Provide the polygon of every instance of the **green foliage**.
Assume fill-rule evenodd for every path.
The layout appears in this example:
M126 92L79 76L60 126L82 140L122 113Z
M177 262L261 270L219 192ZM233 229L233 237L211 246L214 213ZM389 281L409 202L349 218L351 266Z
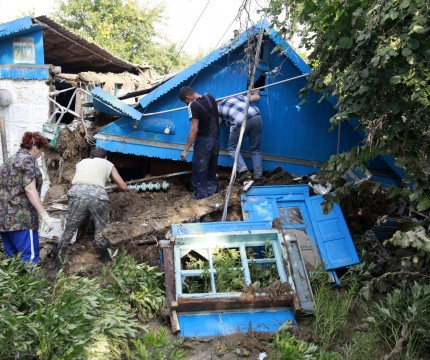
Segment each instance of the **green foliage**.
M38 355L42 359L82 358L86 347L91 345L94 340L93 336L103 335L109 338L109 353L119 353L119 346L129 337L134 337L142 329L135 320L135 315L128 304L120 301L112 296L97 283L97 279L91 279L75 276L66 276L61 272L57 278L49 298L44 306L40 309L36 319L40 324L37 335L39 339Z
M261 264L254 262L249 263L249 270L253 288L262 288L267 287L272 284L280 280L276 263L270 264Z
M426 231L424 227L420 226L412 230L406 232L402 232L398 231L393 235L393 237L385 241L384 244L390 243L403 248L411 247L420 250L430 253L430 238L428 235L428 231Z
M360 0L348 1L272 0L266 11L279 31L287 37L297 34L301 37L302 45L311 52L308 58L314 71L308 78L310 82L305 90L311 89L322 92L324 98L330 95L336 96L338 112L331 120L333 126L352 119L358 119L352 125L367 135L364 143L348 152L332 157L326 168L325 178L332 183L341 178L345 170L367 164L378 155L390 155L396 160L396 164L404 169L408 177L405 182L413 185L412 189L406 187L400 192L416 204L419 212L430 208L429 156L430 152L430 69L428 65L430 57L430 3L425 0Z
M94 42L122 58L131 62L141 64L147 63L153 65L156 70L163 73L182 68L190 62L183 57L178 57L179 50L174 43L167 41L162 35L157 33L156 24L162 22L162 15L164 11L164 4L150 5L147 1L142 4L136 0L99 0L95 1L79 0L60 0L56 11L53 16L55 20L89 40Z
M245 284L239 249L231 248L215 248L213 255L213 266L216 271L215 277L216 291L218 292L230 292L241 291Z
M132 256L124 252L121 256L112 255L113 261L110 269L105 269L107 270L104 275L107 289L115 296L125 301L129 301L131 306L136 310L140 319L144 321L149 319L156 315L163 306L165 299L165 292L163 288L164 277L162 273L157 272L154 267L151 267L144 263L138 264Z
M334 339L342 332L347 321L347 318L353 297L357 291L358 285L356 282L352 282L349 288L337 290L332 288L328 281L328 274L324 271L320 270L313 275L312 282L312 287L314 292L315 310L315 332L322 346L326 349L333 344Z
M423 359L428 357L428 350L430 347L430 284L421 285L415 282L411 284L406 281L402 281L397 288L387 295L386 299L375 304L370 309L369 316L367 320L377 332L381 340L385 341L388 346L392 349L392 353L397 354L403 359Z
M134 319L133 313L128 304L117 302L93 280L74 276L68 277L60 273L53 285L40 278L42 274L36 267L31 274L24 270L19 257L0 259L0 289L1 297L0 338L2 345L0 349L0 357L8 357L33 358L37 352L39 359L84 358L85 348L91 344L97 335L104 335L109 337L110 352L118 352L118 348L127 337L133 337L142 329Z
M292 323L286 323L275 333L273 343L274 347L278 352L277 356L272 356L268 359L275 360L341 360L341 357L337 354L327 352L324 350L319 350L315 344L295 339L294 335L290 332L292 328Z
M169 338L165 329L161 328L157 334L150 332L144 336L143 340L137 339L132 340L130 345L125 350L126 359L131 360L185 360L186 358L185 353L181 350L177 348L177 343Z
M35 350L37 343L36 339L39 328L38 322L36 321L38 309L42 307L49 295L48 283L41 278L41 271L37 268L33 269L33 273L28 272L30 265L23 267L20 257L6 258L0 252L0 358L12 357L19 358L27 358L35 354Z
M113 261L113 268L101 284L98 278L90 279L77 276L68 276L60 272L54 282L50 283L43 279L43 273L36 267L29 272L31 264L24 268L19 257L5 258L0 252L0 358L32 358L36 356L40 359L75 359L98 358L111 359L120 358L124 348L130 340L138 338L142 332L146 331L146 327L138 321L138 316L147 318L156 312L162 304L164 298L160 276L154 269L144 264L138 266L128 255L124 254ZM166 354L170 354L170 350L166 349Z
M256 261L252 261L248 264L251 280L252 286L257 289L267 287L272 284L280 280L276 263L274 259L275 259L274 251L270 241L266 241L264 245L261 250L261 256L258 256L254 249L256 247L247 247L246 250L248 259L273 259L274 261L270 263L260 263Z

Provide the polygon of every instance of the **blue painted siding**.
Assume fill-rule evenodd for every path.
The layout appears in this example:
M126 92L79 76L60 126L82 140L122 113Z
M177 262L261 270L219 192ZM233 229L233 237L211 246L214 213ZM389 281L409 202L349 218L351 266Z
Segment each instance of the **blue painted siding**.
M49 66L36 66L32 67L28 66L0 66L0 78L7 79L13 79L36 80L46 80L50 78L49 71Z
M266 171L282 164L283 169L301 175L318 170L321 163L326 161L337 149L337 131L328 133L329 124L328 119L336 113L327 101L318 104L318 94L311 94L306 104L300 105L302 100L299 96L299 92L306 84L306 78L270 87L261 92L261 99L258 104L264 119L262 143L263 158L266 154L263 166ZM210 92L217 98L247 90L247 64L243 63L243 47L238 47L209 65L160 96L157 89L145 96L140 103L145 105L144 109L140 107L135 108L145 113L152 113L174 109L185 105L179 101L178 93L181 86L190 85L199 93ZM184 146L189 130L189 122L187 109L143 118L135 130L122 120L116 121L121 128L121 135L117 131L117 126L113 125L102 130L100 134L125 136L130 139L162 141L164 147L169 144ZM301 74L297 64L276 53L271 54L275 46L275 42L265 42L262 67L272 69L279 67L279 74L267 74L265 84L272 84ZM142 130L145 126L145 119L157 119L172 122L176 127L176 134L162 136ZM341 151L358 143L359 138L348 125L342 128ZM228 129L223 126L221 130L221 149L227 149ZM132 153L152 156L148 152L153 152L145 147L139 150L137 146L133 146ZM229 156L221 155L219 165L232 166L232 161ZM164 151L166 158L179 160L178 152L173 150L170 154ZM270 156L296 159L298 163L289 161L269 160ZM248 145L245 138L242 149L247 150ZM250 158L245 161L251 166ZM183 72L191 72L187 69Z
M0 41L7 38L14 36L19 33L22 33L31 29L33 25L30 17L27 16L22 18L12 21L0 24Z
M115 123L103 129L96 137L98 145L104 147L108 142L99 140L107 137L118 144L109 143L107 150L114 148L123 149L132 154L158 157L166 159L180 160L180 150L188 139L189 123L187 109L150 116L145 115L179 108L185 105L179 101L178 95L180 87L187 85L192 87L200 94L208 92L218 98L245 91L247 87L248 71L249 63L244 62L244 45L248 39L245 31L239 37L237 41L230 43L230 47L221 47L183 71L141 99L136 109L144 114L141 122L131 124L123 119L116 121L120 128ZM299 92L307 84L306 77L268 87L260 92L261 98L258 104L263 117L263 128L262 141L263 169L267 171L280 166L286 171L299 175L306 175L319 170L321 165L338 152L342 152L360 143L364 135L353 131L353 127L347 123L341 125L339 137L337 128L330 132L330 118L335 115L334 98L319 102L320 94L309 93L304 104ZM270 85L286 79L290 79L311 72L309 67L274 30L269 30L269 36L265 36L262 58L259 64L256 79L266 70L265 84ZM175 125L177 131L171 135L156 134L148 130L145 121L163 124L170 123ZM221 126L221 152L218 165L232 166L233 162L226 152L228 133L228 129ZM246 163L252 170L252 163L249 155L246 151L249 146L244 138L242 149ZM384 171L390 169L383 161L377 160L371 164ZM251 29L250 34L257 34L260 26L268 27L264 22ZM159 141L159 154L154 143L149 147L144 141ZM280 50L273 51L278 44L284 51L281 55ZM117 136L124 137L121 141ZM129 145L122 144L132 141ZM279 72L273 72L277 67ZM191 161L190 154L187 161Z
M49 78L49 66L44 66L43 32L41 27L33 25L30 17L25 17L11 22L0 24L0 77L11 79L26 79L45 80Z
M178 319L180 327L179 337L197 337L220 336L224 336L236 333L246 333L253 331L273 333L286 321L291 321L295 327L297 327L295 317L290 309L265 309L260 311L254 310L236 312L216 312L194 313L182 313L178 314Z
M44 64L43 39L43 33L40 26L32 26L28 28L24 27L21 31L7 31L9 27L6 25L11 23L10 27L15 28L14 22L0 25L0 30L2 26L9 35L9 36L0 37L0 64L17 64L22 65L26 64L35 65L40 65ZM20 56L20 50L23 50L25 56L30 51L34 51L34 56L31 56L31 61L26 60L25 57ZM21 49L18 45L19 40L25 42L25 46L21 46L26 50ZM20 23L20 20L15 21Z

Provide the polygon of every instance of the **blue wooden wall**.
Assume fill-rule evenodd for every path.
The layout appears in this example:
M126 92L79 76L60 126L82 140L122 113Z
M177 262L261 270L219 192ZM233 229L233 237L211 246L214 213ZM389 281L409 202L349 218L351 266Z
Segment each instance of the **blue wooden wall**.
M270 170L278 166L294 174L303 175L317 171L321 165L337 152L338 146L340 153L360 143L361 138L349 124L343 124L338 135L338 128L329 133L330 124L329 120L335 113L333 106L327 101L318 102L320 95L315 93L309 93L304 104L299 92L306 84L306 77L269 87L260 93L262 99L257 103L262 113L263 121L262 149L264 170ZM219 98L246 90L249 64L244 61L244 40L241 45L223 51L219 49L182 72L144 97L136 109L146 114L169 110L185 106L178 99L179 88L186 85L193 87L200 94L208 92ZM106 127L96 136L98 145L110 151L157 157L179 161L181 150L186 141L189 129L189 122L187 108L179 111L145 117L138 123L125 117ZM278 72L266 73L266 85L272 84L310 72L309 68L300 57L284 42L276 37L272 31L271 35L265 36L263 50L256 78L264 71L270 71L278 68ZM170 135L145 131L147 118L164 124L170 122L175 125L175 133ZM221 149L219 165L232 166L233 162L226 152L228 129L223 126L221 134ZM246 153L247 143L245 139L243 146L245 160L252 169L252 163ZM285 52L281 55L280 50L273 51L278 44L283 44ZM387 167L383 161L376 161L375 166L382 169Z
M31 18L27 16L7 23L0 24L0 78L19 79L47 79L49 76L49 69L44 64L43 31L41 27L37 25L33 25Z

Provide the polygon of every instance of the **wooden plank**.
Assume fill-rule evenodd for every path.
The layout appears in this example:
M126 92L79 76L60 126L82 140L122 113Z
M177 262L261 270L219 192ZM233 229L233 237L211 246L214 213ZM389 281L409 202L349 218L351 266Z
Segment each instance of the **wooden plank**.
M301 305L299 297L297 293L293 295L292 308L295 319L299 319L299 318L301 315Z
M166 306L170 313L171 307L172 302L176 300L175 297L176 290L175 289L174 265L173 249L172 247L162 247L163 261L163 269L165 273L166 300Z
M178 319L177 312L174 310L172 310L170 318L172 330L173 333L176 334L180 332L180 327Z
M227 297L195 298L179 298L177 312L199 311L212 310L248 309L266 308L275 307L291 307L293 304L293 295L281 295L273 297L266 295L261 295L257 296Z

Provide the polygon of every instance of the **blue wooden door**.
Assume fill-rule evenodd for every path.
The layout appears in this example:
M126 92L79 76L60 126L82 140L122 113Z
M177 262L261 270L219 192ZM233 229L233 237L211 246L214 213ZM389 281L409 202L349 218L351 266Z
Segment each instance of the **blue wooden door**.
M246 194L242 195L242 210L245 221L271 221L276 218L280 218L284 232L296 237L305 259L307 269L311 271L318 261L322 262L325 269L331 270L359 263L359 259L340 207L336 203L329 214L324 215L321 204L325 200L320 196L309 196L309 186L298 185L286 186L260 187L252 187Z
M329 214L324 214L322 204L324 201L322 195L309 197L305 199L315 234L315 238L326 270L331 270L359 263L359 259L344 218L339 205L335 204L332 210Z

